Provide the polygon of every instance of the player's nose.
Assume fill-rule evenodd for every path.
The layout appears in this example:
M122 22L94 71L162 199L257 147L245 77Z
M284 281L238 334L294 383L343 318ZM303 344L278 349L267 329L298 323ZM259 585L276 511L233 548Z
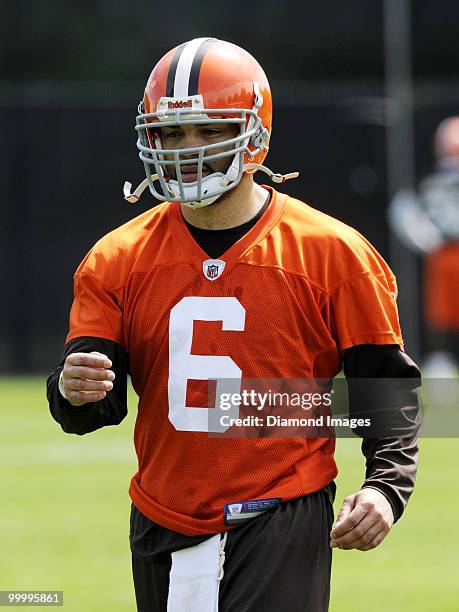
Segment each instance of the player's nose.
M183 148L190 148L202 146L204 144L205 144L197 126L184 126L184 135L182 140Z

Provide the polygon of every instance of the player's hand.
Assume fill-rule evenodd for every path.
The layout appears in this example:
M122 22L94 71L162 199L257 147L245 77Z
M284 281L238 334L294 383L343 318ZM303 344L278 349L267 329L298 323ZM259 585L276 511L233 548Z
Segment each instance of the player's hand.
M376 489L365 488L345 498L334 526L330 533L331 541L330 546L342 549L357 549L363 551L371 550L380 544L392 527L394 520L392 508L386 497Z
M98 401L104 398L108 392L112 390L115 377L114 371L110 370L112 363L108 357L95 351L90 353L83 353L79 352L71 354L66 358L63 370L61 374L62 386L67 399L73 406L80 406L92 402Z

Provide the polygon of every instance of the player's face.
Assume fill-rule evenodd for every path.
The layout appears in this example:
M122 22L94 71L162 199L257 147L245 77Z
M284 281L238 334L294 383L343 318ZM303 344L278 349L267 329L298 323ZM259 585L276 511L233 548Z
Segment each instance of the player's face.
M238 135L240 127L236 124L226 123L208 123L210 124L196 125L170 126L161 128L161 141L163 149L180 149L204 146L221 142L226 141ZM232 161L232 156L228 156L220 159L216 159L203 163L203 178L215 172L221 172L225 174L229 167ZM197 164L189 164L181 165L182 182L192 182L197 180ZM234 144L224 147L212 149L209 155L230 150L234 148ZM168 166L167 172L172 179L176 179L174 166ZM173 159L173 156L164 155L166 159ZM188 155L191 158L196 157L196 153Z

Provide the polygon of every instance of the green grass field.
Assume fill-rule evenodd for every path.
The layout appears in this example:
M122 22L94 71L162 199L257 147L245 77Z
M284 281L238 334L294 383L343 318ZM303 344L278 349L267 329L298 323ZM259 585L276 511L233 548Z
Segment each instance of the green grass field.
M129 481L136 467L132 436L136 407L135 397L131 395L129 416L120 426L107 428L82 437L65 435L49 414L44 389L44 380L35 378L0 379L0 460L1 482L0 557L0 590L64 590L64 609L73 612L122 612L135 610L128 537L130 503L127 492ZM422 443L422 453L416 490L404 516L380 547L370 552L336 550L334 554L331 612L457 612L459 608L459 535L455 525L459 510L458 464L459 439L424 439ZM338 440L337 459L340 471L335 512L346 495L358 489L363 479L364 465L357 439Z

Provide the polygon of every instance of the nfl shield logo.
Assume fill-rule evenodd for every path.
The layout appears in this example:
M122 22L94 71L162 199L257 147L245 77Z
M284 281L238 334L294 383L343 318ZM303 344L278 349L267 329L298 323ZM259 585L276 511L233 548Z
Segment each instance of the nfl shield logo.
M205 277L209 280L214 281L221 276L225 266L225 262L221 260L207 260L203 262L203 272Z
M236 503L238 504L234 504L228 505L228 509L231 514L240 514L242 509L242 504L240 503Z

